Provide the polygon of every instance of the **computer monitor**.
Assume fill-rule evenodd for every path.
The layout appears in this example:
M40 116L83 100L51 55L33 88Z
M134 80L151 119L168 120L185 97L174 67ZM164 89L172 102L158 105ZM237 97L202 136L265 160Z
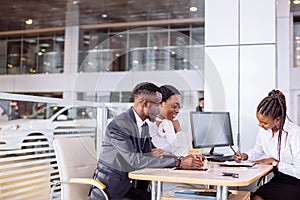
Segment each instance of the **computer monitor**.
M211 149L208 155L218 155L214 151L214 147L224 147L229 146L231 149L233 145L233 140L230 116L229 112L190 112L191 127L193 142L193 148L211 148Z

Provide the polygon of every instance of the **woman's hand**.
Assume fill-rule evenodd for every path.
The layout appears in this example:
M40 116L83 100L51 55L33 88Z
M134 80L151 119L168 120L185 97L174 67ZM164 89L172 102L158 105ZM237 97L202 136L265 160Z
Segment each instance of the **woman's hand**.
M244 160L247 160L248 159L248 155L244 153L236 152L234 155L234 161L238 162L238 163Z

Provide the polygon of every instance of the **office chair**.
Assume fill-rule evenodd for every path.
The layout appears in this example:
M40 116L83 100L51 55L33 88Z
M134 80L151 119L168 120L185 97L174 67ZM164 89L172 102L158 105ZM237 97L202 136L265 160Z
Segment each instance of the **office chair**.
M104 184L92 178L94 171L96 168L97 162L94 139L90 137L75 137L69 138L63 137L59 137L54 139L53 143L55 155L56 157L60 179L59 181L54 181L54 184L51 189L50 196L50 200L54 199L53 198L54 192L57 185L61 185L61 200L80 200L89 199L88 193L89 195L90 186L92 185L100 189L107 200L109 199L104 191L106 187Z

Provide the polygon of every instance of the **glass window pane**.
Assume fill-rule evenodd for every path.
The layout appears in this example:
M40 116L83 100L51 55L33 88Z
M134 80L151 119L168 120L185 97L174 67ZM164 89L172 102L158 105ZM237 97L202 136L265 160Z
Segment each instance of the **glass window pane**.
M38 59L38 70L41 72L55 72L56 60L56 54L54 51L54 40L52 39L41 39L40 41L39 39L38 53L37 51Z
M293 39L294 43L294 67L300 67L300 25L299 23L295 23L294 26L294 35Z
M143 32L137 33L138 32L131 33L129 30L129 49L134 48L145 47L149 46L147 44L147 32Z
M191 31L191 37L193 41L192 42L193 45L200 45L198 44L204 45L204 27L200 27L198 28L192 28Z
M38 46L38 42L36 38L27 38L29 39L24 39L23 44L22 64L22 65L24 69L24 73L29 74L33 74L37 73L37 54L39 50Z
M0 75L6 74L6 61L7 45L6 47L7 42L4 38L3 40L0 40Z
M8 42L7 55L7 65L6 63L7 69L7 74L20 74L21 72L21 67L20 69L21 63L21 41L10 41L12 42Z

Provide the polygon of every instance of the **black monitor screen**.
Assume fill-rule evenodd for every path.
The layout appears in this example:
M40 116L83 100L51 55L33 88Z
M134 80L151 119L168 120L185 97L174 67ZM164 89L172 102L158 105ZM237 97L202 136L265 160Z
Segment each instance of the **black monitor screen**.
M233 140L231 124L229 112L190 112L191 127L193 140L193 148L209 148L218 147L229 146L233 146Z

